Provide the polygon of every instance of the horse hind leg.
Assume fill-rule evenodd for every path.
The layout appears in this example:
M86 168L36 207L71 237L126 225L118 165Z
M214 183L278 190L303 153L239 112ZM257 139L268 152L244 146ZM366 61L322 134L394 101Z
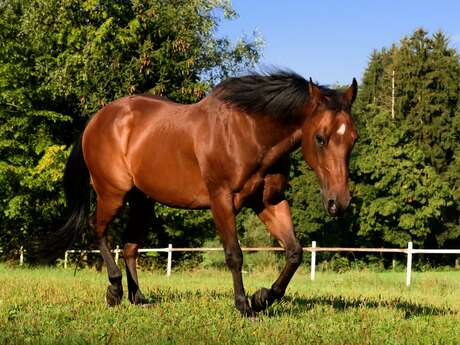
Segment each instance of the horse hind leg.
M129 215L128 226L124 234L124 243L123 256L125 261L128 287L128 298L131 303L136 304L147 304L148 302L140 290L136 266L136 261L138 253L138 248L146 236L149 224L152 221L154 201L137 189L135 188L128 193L127 198L129 209Z
M106 194L102 197L98 194L97 198L96 215L93 226L96 237L96 241L102 257L107 267L108 278L110 283L107 289L106 296L106 301L108 305L113 306L120 304L123 295L122 282L122 274L120 269L113 258L107 243L106 234L107 227L123 203L124 193L125 192Z

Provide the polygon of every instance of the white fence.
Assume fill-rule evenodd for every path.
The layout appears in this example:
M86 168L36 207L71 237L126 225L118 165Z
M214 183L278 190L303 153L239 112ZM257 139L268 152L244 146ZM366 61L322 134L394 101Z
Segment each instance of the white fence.
M406 286L410 287L411 282L412 264L412 258L414 254L456 254L460 255L460 249L414 249L412 242L408 242L408 248L362 248L326 247L318 247L316 241L313 241L311 247L304 247L303 252L311 252L311 264L310 279L315 281L316 265L316 252L345 252L388 253L402 253L407 255L406 272ZM171 276L172 260L172 252L200 252L223 251L223 248L174 248L170 243L167 248L155 248L151 249L145 248L139 249L139 253L158 252L164 252L168 254L166 275ZM243 252L279 251L285 251L280 247L262 247L256 248L242 247ZM67 268L69 254L80 253L99 253L99 250L66 250L64 260L64 268ZM112 251L115 255L115 261L118 262L120 254L123 251L118 246ZM19 253L20 255L19 264L23 266L24 258L24 251L21 246Z

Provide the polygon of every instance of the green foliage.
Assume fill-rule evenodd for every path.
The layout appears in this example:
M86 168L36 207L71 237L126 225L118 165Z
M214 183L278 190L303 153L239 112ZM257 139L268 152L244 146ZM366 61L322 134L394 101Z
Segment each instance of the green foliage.
M408 121L416 139L421 144L429 163L440 172L444 172L451 161L452 152L459 143L455 139L458 135L459 127L454 127L457 108L460 98L460 71L459 56L455 49L448 47L448 39L440 32L434 34L432 38L427 37L427 33L422 30L417 30L411 37L402 40L397 59L394 67L398 72L396 81L398 85L397 92L397 109Z
M130 94L147 92L164 95L179 102L194 102L202 98L212 84L224 77L252 66L259 58L260 38L254 37L231 43L226 37L216 37L216 29L223 15L226 20L237 16L227 0L166 1L158 0L113 1L38 0L30 1L9 0L0 2L0 181L2 185L0 192L0 246L12 248L27 244L64 223L64 202L60 184L63 167L69 152L67 148L83 129L86 122L100 107L117 98ZM159 238L152 238L152 244L172 240L178 243L188 243L187 239L207 237L209 232L210 214L198 213L186 216L184 212L167 210L160 207L158 211L160 227L163 231ZM184 237L185 232L193 234Z
M156 220L154 223L155 231L150 232L148 241L151 245L162 246L167 246L168 243L173 243L175 247L197 247L202 245L204 239L215 237L216 233L213 224L211 212L207 210L189 210L173 209L159 204L156 208Z
M30 1L9 0L0 2L0 184L0 246L8 251L30 243L63 224L65 204L60 183L69 148L88 120L101 106L124 95L146 92L165 95L179 102L188 103L200 100L217 80L253 66L259 57L260 41L258 37L246 38L234 43L215 34L220 21L237 16L227 0L162 1L158 0L111 1L41 0ZM458 52L450 46L445 34L436 32L432 37L420 28L399 43L372 53L354 108L360 138L350 160L351 188L354 197L347 216L341 220L331 219L324 211L315 174L308 169L299 152L294 153L288 197L297 234L304 247L316 240L320 245L343 246L405 246L409 240L423 247L460 246L460 65ZM160 205L146 245L163 246L173 242L175 246L198 246L206 239L215 239L211 214L207 211L174 210ZM274 245L264 227L253 213L245 210L237 219L241 242L245 246ZM112 224L116 230L124 227L127 214L123 214ZM113 231L112 242L121 243L122 231ZM395 117L390 116L394 99Z
M458 164L456 157L459 147L460 114L458 110L460 99L460 67L459 56L456 50L448 46L448 39L440 31L431 37L422 29L418 29L410 36L402 39L400 45L374 52L364 74L363 83L355 111L359 120L361 140L357 146L357 154L352 162L353 176L357 183L355 196L362 205L359 215L359 234L379 245L387 243L402 245L412 239L416 244L433 247L458 244L460 231L459 226ZM394 86L395 119L391 119L392 76L394 71Z
M459 95L460 66L458 52L450 47L444 34L438 32L430 38L425 31L418 29L410 37L402 38L401 43L372 53L353 110L358 127L359 139L350 159L351 189L354 196L347 216L340 220L331 220L323 210L316 178L303 162L299 152L295 155L288 196L291 201L293 217L297 233L303 245L309 245L313 239L322 245L344 245L373 247L386 246L406 247L408 241L413 241L416 246L433 247L458 246L460 239L459 215L460 207L460 148L460 128ZM392 102L392 82L394 70L395 118L391 116Z
M389 119L389 113L382 112L365 121L365 126L362 130L364 137L356 148L357 153L353 161L352 172L355 180L360 182L355 184L354 193L355 202L360 204L358 219L359 230L357 234L371 244L384 246L388 245L404 247L408 241L413 241L418 247L426 244L430 236L441 232L442 226L442 211L453 204L453 199L447 183L442 180L433 167L425 165L425 157L423 151L411 137L409 130L403 123L398 125Z
M430 38L423 29L417 29L412 36L403 38L399 46L393 45L391 49L383 49L372 54L369 65L364 74L363 83L363 88L359 97L358 108L362 109L370 105L377 107L379 111L391 111L392 86L391 81L394 72L395 116L398 120L407 122L408 128L414 138L424 151L427 163L435 167L437 171L443 173L452 161L454 151L459 144L459 128L458 110L460 98L460 67L458 51L449 47L447 37L441 32L437 32Z

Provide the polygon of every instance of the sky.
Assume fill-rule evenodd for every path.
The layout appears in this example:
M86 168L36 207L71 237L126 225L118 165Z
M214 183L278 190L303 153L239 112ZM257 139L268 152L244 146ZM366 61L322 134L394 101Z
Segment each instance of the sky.
M259 66L274 66L288 68L304 76L322 84L349 84L354 76L360 81L372 50L388 47L397 42L404 36L410 35L416 28L421 27L431 34L441 29L450 39L451 46L460 51L460 0L376 0L351 0L347 1L331 0L233 0L232 4L240 18L231 21L222 20L218 35L227 36L234 41L245 35L250 36L255 31L261 35L265 43Z

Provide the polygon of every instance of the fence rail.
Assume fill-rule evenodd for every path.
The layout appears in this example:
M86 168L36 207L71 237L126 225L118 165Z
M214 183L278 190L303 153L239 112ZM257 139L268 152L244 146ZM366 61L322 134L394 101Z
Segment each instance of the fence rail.
M311 247L304 247L302 251L311 253L311 258L310 279L315 281L316 273L316 253L321 252L355 252L378 253L402 253L407 255L406 268L406 286L410 287L411 283L412 263L412 258L414 254L456 254L460 255L460 249L414 249L412 242L408 242L408 248L359 248L337 247L317 247L316 241L313 241ZM164 252L168 254L166 272L167 277L171 275L172 265L172 252L206 252L223 251L223 248L187 248L173 247L171 243L165 248L142 248L138 250L139 253L160 252ZM278 247L241 247L242 252L265 252L284 251L284 248ZM64 268L68 268L69 254L82 253L99 253L99 250L66 250L64 258ZM122 254L122 250L118 245L115 250L110 251L115 254L115 261L118 262L120 254ZM19 264L23 266L24 258L24 249L20 246L19 253Z

